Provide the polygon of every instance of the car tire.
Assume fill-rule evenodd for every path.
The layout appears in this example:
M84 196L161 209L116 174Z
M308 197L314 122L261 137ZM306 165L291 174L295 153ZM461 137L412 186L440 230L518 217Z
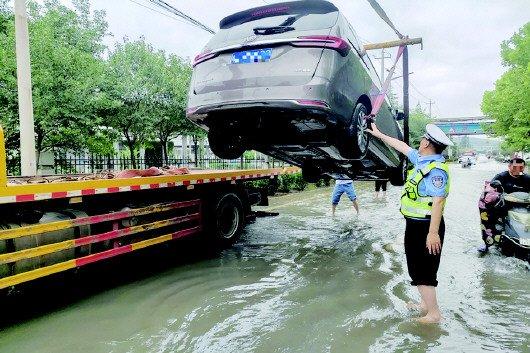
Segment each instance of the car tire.
M365 157L368 151L368 147L370 140L370 134L366 131L368 128L368 120L364 117L368 115L368 108L363 103L359 102L355 107L355 108L349 123L346 127L343 141L338 143L341 147L340 153L344 157L350 159L361 159Z
M229 133L220 134L219 132L215 133L210 130L208 134L208 138L209 146L213 153L218 157L224 159L236 159L241 157L245 151L243 140L241 136L234 135L230 135Z
M389 173L389 180L392 186L403 186L405 183L407 176L407 163L405 158L402 158L398 167L392 168L390 168Z
M322 173L321 170L312 163L308 161L307 161L303 163L302 168L302 177L306 182L311 183L316 183L322 177Z

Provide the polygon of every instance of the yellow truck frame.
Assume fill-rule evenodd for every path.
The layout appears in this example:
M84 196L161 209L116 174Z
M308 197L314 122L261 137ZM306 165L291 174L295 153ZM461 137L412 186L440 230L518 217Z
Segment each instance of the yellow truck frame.
M30 184L10 184L6 171L6 158L3 132L0 127L0 267L0 289L10 288L19 284L173 240L202 233L211 240L225 247L237 240L246 218L250 213L250 206L261 200L245 186L244 181L273 178L283 174L291 174L299 171L297 167L223 171L196 171L183 175L114 179L81 180Z

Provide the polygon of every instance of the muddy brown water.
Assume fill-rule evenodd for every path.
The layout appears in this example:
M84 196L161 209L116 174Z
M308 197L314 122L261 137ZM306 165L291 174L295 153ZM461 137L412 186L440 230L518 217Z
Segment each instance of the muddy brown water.
M439 325L422 325L412 321L413 315L406 310L405 303L418 298L416 291L409 285L405 267L402 236L404 223L398 211L399 188L390 188L386 201L374 201L371 183L356 183L362 213L358 217L353 215L346 199L339 205L336 219L330 219L329 201L331 189L327 188L273 198L269 207L261 209L280 212L279 217L263 218L248 226L240 242L217 256L165 268L151 275L100 291L60 308L39 314L2 329L0 333L0 352L322 352L530 352L530 272L525 262L493 253L481 258L475 252L480 240L476 203L482 182L504 167L492 162L467 169L452 166L453 185L446 212L447 233L439 276L439 300L445 320Z

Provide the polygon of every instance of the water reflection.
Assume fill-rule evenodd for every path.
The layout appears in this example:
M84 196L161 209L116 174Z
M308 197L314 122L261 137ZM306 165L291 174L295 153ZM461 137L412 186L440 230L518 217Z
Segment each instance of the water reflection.
M280 216L260 219L248 227L240 243L218 255L171 265L163 270L85 298L68 307L5 329L1 332L2 350L9 352L69 352L74 351L113 352L423 352L528 351L530 332L528 268L521 260L504 258L494 253L484 257L477 256L475 249L480 240L476 203L482 180L492 176L498 166L472 170L453 169L453 189L447 208L447 236L439 276L439 298L445 320L439 325L421 325L411 319L415 316L405 309L406 302L419 299L416 291L407 282L402 238L404 223L398 211L399 188L389 189L387 202L373 200L372 184L357 184L361 207L360 217L353 215L347 202L340 204L335 219L330 219L329 190L323 189L272 199L269 209L280 212Z

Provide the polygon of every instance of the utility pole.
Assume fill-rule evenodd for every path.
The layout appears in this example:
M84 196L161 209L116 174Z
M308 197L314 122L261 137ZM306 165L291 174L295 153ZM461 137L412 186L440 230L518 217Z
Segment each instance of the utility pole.
M410 135L409 120L409 71L408 52L408 48L409 47L405 46L403 52L403 56L402 60L403 66L403 101L404 123L403 129L404 137L404 142L409 144Z
M381 61L380 76L381 84L383 84L385 79L385 58L391 58L391 55L388 53L386 53L384 48L382 48L381 51L381 57L373 57L376 59Z
M21 176L27 176L36 175L36 163L35 142L34 123L32 99L31 69L30 64L29 38L26 8L26 0L15 0L15 25L16 47L17 71L17 76L20 134Z
M429 118L432 119L432 105L436 103L434 102L433 102L430 98L428 103L427 103L429 106Z

